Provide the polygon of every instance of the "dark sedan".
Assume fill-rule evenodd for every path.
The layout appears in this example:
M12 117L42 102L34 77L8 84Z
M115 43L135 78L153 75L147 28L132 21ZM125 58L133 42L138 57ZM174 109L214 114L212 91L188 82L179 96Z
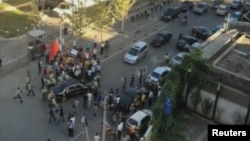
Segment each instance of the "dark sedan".
M188 35L182 35L184 34L180 35L177 43L176 46L178 49L183 50L184 50L185 52L186 48L187 43L190 47L193 43L197 42L197 39L195 37Z
M166 22L172 21L176 18L177 18L181 11L179 7L171 7L167 9L161 16L160 20Z
M191 31L191 32L193 36L202 40L205 40L211 36L213 32L209 29L205 27L201 26L194 26Z
M195 2L186 0L181 4L180 8L182 12L187 12L187 11L192 9L194 5L194 3Z
M62 82L58 84L53 87L52 86L52 91L54 94L57 102L61 102L64 101L69 98L77 95L82 95L86 93L87 91L92 89L92 85L90 84L85 84L85 85L77 80L71 79L69 80L65 80Z
M155 36L151 42L151 45L154 47L160 47L167 42L169 42L170 41L172 37L172 33L168 31L162 31L160 32Z
M209 7L208 3L204 2L202 2L198 3L198 4L194 6L193 11L194 14L197 14L202 15L206 13L207 12L208 12Z
M124 112L129 112L130 105L137 96L141 96L143 92L145 95L146 93L146 97L148 97L149 91L146 87L130 88L132 87L128 88L127 88L120 97L120 102L118 106L118 109Z

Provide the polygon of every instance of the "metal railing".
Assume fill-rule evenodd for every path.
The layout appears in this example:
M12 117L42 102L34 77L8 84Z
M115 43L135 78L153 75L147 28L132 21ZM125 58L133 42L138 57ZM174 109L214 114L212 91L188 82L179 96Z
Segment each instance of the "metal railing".
M9 73L10 73L24 66L30 62L30 60L28 54L24 54L24 55L17 57L5 62L3 62L2 66L0 68L0 77L2 77Z

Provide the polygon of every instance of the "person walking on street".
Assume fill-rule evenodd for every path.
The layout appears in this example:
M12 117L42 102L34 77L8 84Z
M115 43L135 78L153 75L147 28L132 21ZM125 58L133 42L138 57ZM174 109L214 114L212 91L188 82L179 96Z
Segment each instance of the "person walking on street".
M34 97L35 95L33 88L33 87L29 81L27 87L28 89L27 97L28 96L32 93Z
M96 35L95 34L94 41L94 47L97 47L98 40Z
M58 125L61 121L64 122L65 122L64 113L63 107L60 105L59 108L59 116Z
M44 75L42 75L41 78L41 89L40 87L41 91L45 86L46 79Z
M97 58L97 47L94 47L92 51L92 57L95 61Z
M134 74L132 74L130 82L129 87L134 87Z
M42 68L42 62L40 58L38 61L38 75L40 75Z
M100 137L97 132L94 136L94 141L100 141Z
M87 107L90 108L91 107L92 99L92 93L89 91L87 95Z
M49 113L50 115L49 120L49 124L53 118L54 121L56 121L55 114L54 113L55 111L53 107L50 107Z
M74 108L74 114L77 114L78 110L79 104L80 103L78 99L75 99L74 102L73 106Z
M105 44L105 52L108 57L108 51L110 47L110 44L108 40L107 40Z
M123 122L121 122L118 124L117 131L117 139L120 140L121 139L121 135L123 130Z
M73 122L74 121L70 120L68 122L68 136L73 137L74 133L73 125L74 127L73 123Z
M18 87L16 91L16 96L12 98L15 100L15 99L19 99L21 104L22 103L23 103L21 96L22 90Z
M102 55L105 47L105 44L102 44L101 46L100 55Z
M127 81L126 77L122 77L121 79L122 87L122 91L124 92L126 88L126 81Z
M98 108L97 104L96 103L93 107L93 116L96 117Z

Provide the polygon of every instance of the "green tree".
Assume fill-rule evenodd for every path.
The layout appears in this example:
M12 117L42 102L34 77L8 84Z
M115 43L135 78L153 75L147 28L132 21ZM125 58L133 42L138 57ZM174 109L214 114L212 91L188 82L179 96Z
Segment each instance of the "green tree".
M85 5L85 2L80 0L78 0L78 4L77 6L73 8L73 14L71 15L67 15L68 18L70 22L72 30L73 30L73 34L74 34L79 37L81 37L86 33L87 29L88 29L92 26L90 17L87 16L87 9Z
M112 2L110 3L113 7L113 15L119 22L120 20L122 24L121 27L121 32L124 33L124 25L125 21L127 18L129 14L129 11L134 4L135 4L136 0L112 0Z
M108 2L103 2L100 0L96 0L96 4L97 3L88 13L89 18L90 16L91 22L95 24L95 28L99 30L100 30L101 38L101 43L103 39L103 29L109 27L113 26L115 22L114 18L112 16L112 5L107 3Z

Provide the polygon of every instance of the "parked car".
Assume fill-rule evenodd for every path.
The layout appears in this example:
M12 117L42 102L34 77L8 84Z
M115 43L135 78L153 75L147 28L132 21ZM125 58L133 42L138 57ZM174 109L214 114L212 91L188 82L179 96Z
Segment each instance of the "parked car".
M208 13L209 5L209 4L205 2L199 2L198 4L194 6L193 11L194 14L198 14L202 15L206 13L207 11Z
M219 5L216 11L216 15L221 16L225 16L229 13L229 9L227 5Z
M59 17L63 17L62 18L66 16L67 15L72 15L73 13L73 7L74 7L71 3L65 2L61 2L59 5L52 10L55 15Z
M178 53L171 61L172 66L173 65L177 65L181 64L183 60L185 55L187 54L183 52Z
M124 57L124 61L131 64L135 64L139 61L143 59L147 54L148 50L148 45L147 43L142 41L138 41L133 47L131 47L125 55Z
M211 36L213 32L209 29L203 26L193 26L191 32L193 36L202 40L205 40Z
M218 32L216 31L223 30L224 29L224 25L216 25L213 30L213 33Z
M231 3L230 8L233 9L240 9L242 5L242 4L241 0L233 0Z
M159 66L161 67L157 67L152 71L154 72L150 73L149 77L150 83L152 83L154 85L159 84L157 83L162 84L163 84L167 76L167 75L171 70L172 69L166 66Z
M126 113L129 113L130 104L133 102L134 98L137 98L135 97L142 94L142 93L146 94L146 98L147 96L148 98L149 90L147 87L143 86L139 87L135 87L135 88L130 87L126 89L123 93L123 94L120 95L120 101L118 107L118 109Z
M193 50L201 48L201 43L197 42L193 43L190 47L190 48L188 52L192 51Z
M218 6L222 4L224 4L224 0L214 0L211 5L210 7L213 9L217 9Z
M243 7L242 12L245 13L249 11L250 11L250 2L246 2Z
M54 93L56 100L56 101L60 102L64 101L69 98L77 95L82 95L88 91L88 90L92 88L91 87L89 84L88 86L83 84L77 80L73 79L69 79L71 80L65 80L62 82L58 84L53 87L52 88L52 92Z
M194 5L194 2L192 1L187 0L183 1L183 2L180 7L181 11L182 12L186 12L192 9Z
M166 22L168 22L174 20L176 18L177 18L181 11L179 7L171 7L167 9L161 16L160 20Z
M250 11L249 11L242 16L242 21L249 22L250 22Z
M165 43L170 41L172 37L172 33L168 31L162 31L160 32L155 36L151 42L151 45L154 47L160 47Z
M242 12L238 11L234 11L230 17L229 20L229 22L239 21L240 20L242 16Z
M142 136L147 129L149 125L149 123L152 117L152 111L147 109L142 109L144 110L140 110L135 113L128 118L125 125L126 129L130 129L131 126L134 125L136 126L137 132L136 134L139 134L137 135Z
M181 35L180 36L176 45L177 48L181 50L186 51L187 50L186 45L190 45L189 46L193 44L193 43L198 41L197 40L195 37L188 35L185 34L184 36L183 34Z

